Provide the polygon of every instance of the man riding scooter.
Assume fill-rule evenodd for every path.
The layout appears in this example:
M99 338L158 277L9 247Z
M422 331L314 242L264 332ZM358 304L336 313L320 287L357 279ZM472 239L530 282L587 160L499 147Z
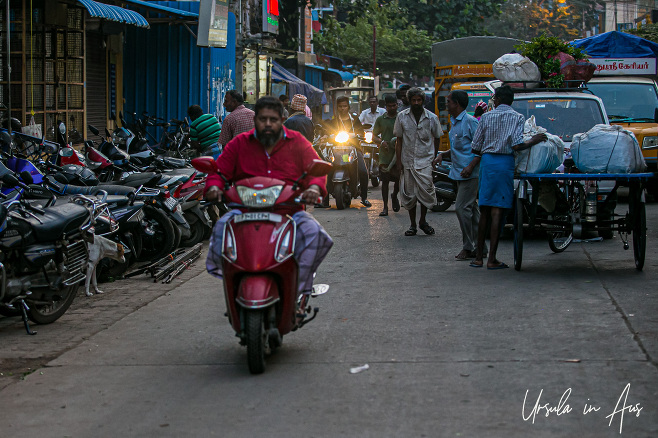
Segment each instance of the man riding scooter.
M349 97L345 96L341 96L336 99L337 114L330 120L324 123L326 134L336 134L340 132L345 132L363 137L365 133L364 128L358 117L353 116L349 111ZM361 196L361 203L368 208L372 205L367 199L369 177L367 168L365 163L363 151L358 147L356 148L357 158L357 167ZM325 200L324 206L328 208L328 196Z
M294 184L314 160L319 158L312 146L300 133L288 129L283 126L283 104L275 97L264 97L258 100L254 108L255 129L238 135L226 145L223 152L216 161L219 172L229 182L259 176L278 179L290 184ZM277 213L290 215L296 224L297 236L295 240L294 256L299 264L299 293L308 293L312 291L314 274L332 246L333 241L321 225L309 214L305 211L303 204L282 206ZM222 241L226 224L231 218L242 213L238 208L221 217L216 224L211 238L207 264L207 272L222 279ZM321 195L326 196L326 177L307 177L298 183L304 190L301 195L301 200L309 205L315 203ZM220 199L225 184L217 173L207 176L205 198L212 201Z

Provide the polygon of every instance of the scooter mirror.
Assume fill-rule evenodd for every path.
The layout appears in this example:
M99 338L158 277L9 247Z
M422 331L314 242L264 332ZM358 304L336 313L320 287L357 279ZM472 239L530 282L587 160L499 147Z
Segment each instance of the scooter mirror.
M332 168L332 164L326 161L318 159L314 159L308 168L306 173L311 176L315 177L319 177L327 175L331 172Z
M88 125L88 129L95 135L99 135L99 130L93 126L92 125Z
M8 150L11 146L12 141L12 137L8 132L4 131L0 133L0 142L2 145L2 147L7 149Z
M13 173L4 173L1 178L4 185L8 187L16 187L19 185L19 181Z
M63 148L59 151L59 155L63 157L69 157L73 156L74 152L73 149L66 147L68 148Z
M201 172L208 174L214 174L218 173L218 169L217 165L215 161L212 157L205 156L203 157L194 158L191 163L193 167Z

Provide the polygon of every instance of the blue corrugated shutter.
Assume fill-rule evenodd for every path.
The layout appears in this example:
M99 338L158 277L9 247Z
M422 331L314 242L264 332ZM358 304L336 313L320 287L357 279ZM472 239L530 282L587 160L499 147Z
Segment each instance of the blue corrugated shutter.
M224 110L222 106L225 91L234 88L235 76L235 16L229 12L229 43L226 49L196 47L196 41L184 26L176 25L158 24L152 26L150 30L128 28L125 35L123 75L124 85L125 112L140 114L144 111L167 120L174 118L181 119L186 116L187 109L190 105L199 104L205 111L221 118ZM199 2L161 1L153 4L198 13ZM190 26L195 33L196 27Z

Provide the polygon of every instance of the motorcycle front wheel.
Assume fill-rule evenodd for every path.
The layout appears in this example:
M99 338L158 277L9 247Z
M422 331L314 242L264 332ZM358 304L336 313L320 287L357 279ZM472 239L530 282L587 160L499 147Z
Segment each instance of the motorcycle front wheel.
M250 373L255 374L260 374L264 372L265 368L265 352L267 344L267 334L264 325L264 311L260 310L244 310L245 324L245 336L246 340L248 365Z
M139 257L139 261L151 261L159 259L167 255L174 249L175 239L173 224L166 214L159 209L149 206L144 208L145 217L144 221L148 226L148 232L144 231L142 235L142 249Z
M65 313L72 303L75 298L79 284L65 287L55 295L56 299L52 299L51 290L44 291L40 294L40 288L34 288L28 302L29 309L28 316L30 320L38 324L49 324L57 320ZM49 304L36 304L32 301L38 302L53 301ZM47 292L49 296L47 297Z
M334 197L336 201L336 206L338 210L342 210L346 208L345 197L345 188L344 184L340 183L335 185L334 190Z
M436 204L430 209L434 212L441 212L445 211L452 205L452 201L441 198L437 196L437 204Z

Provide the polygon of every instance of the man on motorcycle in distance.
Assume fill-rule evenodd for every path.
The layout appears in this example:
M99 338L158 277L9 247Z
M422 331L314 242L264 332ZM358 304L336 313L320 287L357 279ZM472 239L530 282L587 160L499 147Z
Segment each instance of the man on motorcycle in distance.
M255 129L241 134L229 142L217 160L218 171L230 182L257 176L280 179L292 184L299 178L313 161L319 158L312 146L300 133L288 129L283 126L283 105L276 97L262 97L256 102L254 119ZM305 211L303 204L282 207L277 213L291 215L297 226L297 236L295 240L294 256L299 263L299 292L311 293L314 273L333 245L333 241L321 225L309 214ZM212 275L222 278L222 241L225 225L231 217L243 213L238 210L232 210L219 219L215 226L211 237L206 269ZM315 203L320 195L326 196L326 177L306 177L299 185L306 190L300 196L307 203ZM205 193L206 200L216 200L220 198L224 185L219 175L215 174L207 177Z
M353 116L349 111L349 97L345 96L341 96L336 99L336 104L337 114L330 120L325 122L325 129L328 134L336 134L342 131L363 137L365 133L363 126L357 117ZM372 204L367 199L369 178L367 168L365 164L363 151L357 146L356 148L358 177L361 194L361 203L365 206L370 208Z

